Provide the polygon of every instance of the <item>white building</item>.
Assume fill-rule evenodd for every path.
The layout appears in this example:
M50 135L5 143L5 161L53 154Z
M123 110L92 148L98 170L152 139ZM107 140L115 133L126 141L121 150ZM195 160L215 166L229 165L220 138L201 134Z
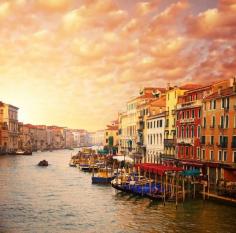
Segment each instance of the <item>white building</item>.
M161 154L165 153L164 152L164 140L165 120L165 113L159 113L159 114L151 116L147 119L147 152L146 150L147 156L147 162L150 163L160 163Z

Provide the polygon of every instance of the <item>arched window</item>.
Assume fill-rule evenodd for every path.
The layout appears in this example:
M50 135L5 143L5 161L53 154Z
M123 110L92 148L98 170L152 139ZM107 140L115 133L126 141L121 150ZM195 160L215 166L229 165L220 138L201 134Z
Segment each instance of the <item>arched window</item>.
M189 135L189 127L187 125L186 130L186 136L188 139Z
M194 138L194 125L192 125L191 130L192 131L191 134L192 138Z
M157 136L157 140L156 144L159 144L159 135L157 133L156 138Z
M181 134L182 139L184 136L184 127L182 125Z

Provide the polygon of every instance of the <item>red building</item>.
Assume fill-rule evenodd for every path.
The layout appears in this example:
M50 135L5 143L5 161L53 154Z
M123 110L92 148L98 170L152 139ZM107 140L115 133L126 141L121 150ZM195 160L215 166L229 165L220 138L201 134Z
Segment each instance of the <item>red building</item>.
M211 85L206 86L200 86L193 90L186 91L184 95L180 96L178 99L178 103L176 109L176 131L177 129L176 139L177 149L176 153L178 160L185 161L187 165L192 165L190 164L197 165L193 163L201 160L201 144L200 140L201 136L201 130L202 102L203 98L211 93Z

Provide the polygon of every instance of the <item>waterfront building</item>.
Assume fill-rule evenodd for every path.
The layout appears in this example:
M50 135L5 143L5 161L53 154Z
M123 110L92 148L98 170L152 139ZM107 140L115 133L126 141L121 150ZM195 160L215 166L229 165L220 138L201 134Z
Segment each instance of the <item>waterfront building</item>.
M51 130L52 136L51 134L52 138L52 139L51 143L50 148L55 149L60 149L65 148L65 142L64 131L64 127L54 126L48 126L48 129Z
M147 122L147 139L148 137L147 144L147 154L146 156L147 158L145 162L152 163L161 163L161 156L164 152L164 140L165 120L165 113L164 112L160 113L154 114L148 117ZM163 108L164 106L165 108L165 102L164 104Z
M5 154L7 152L8 148L9 136L8 131L8 127L7 123L4 118L4 103L2 102L0 102L0 154Z
M148 103L152 100L159 98L161 94L165 92L165 88L156 88L146 87L140 91L139 96L132 99L127 102L127 110L123 113L119 114L119 152L124 154L131 155L135 160L137 162L146 161L146 144L147 146L146 120L149 113L148 107Z
M200 140L201 136L201 130L202 108L202 102L204 97L208 95L211 91L212 87L210 84L205 86L200 86L197 88L192 90L186 91L183 95L178 97L178 102L176 108L176 157L184 162L185 162L186 166L192 166L196 160L200 160L201 148Z
M213 85L212 94L208 95L203 101L202 127L201 144L201 160L207 164L207 172L209 179L211 187L216 187L217 182L221 179L232 181L236 181L236 173L235 169L236 157L236 81L230 80L226 81Z
M178 87L176 86L172 87L168 86L166 94L166 113L165 128L164 149L164 155L161 157L164 159L174 159L176 156L176 106L178 101L178 97L182 95L188 90L190 90L199 87L199 85L195 84L186 84L186 85Z
M74 136L71 129L65 128L64 129L64 136L65 148L73 148L74 142Z
M117 153L118 149L119 140L118 135L118 120L114 120L116 121L112 121L111 124L107 125L104 134L104 146L108 148L111 153Z
M15 151L18 149L18 108L12 105L3 103L4 102L0 102L0 113L1 133L1 146L4 151L6 151L10 152Z

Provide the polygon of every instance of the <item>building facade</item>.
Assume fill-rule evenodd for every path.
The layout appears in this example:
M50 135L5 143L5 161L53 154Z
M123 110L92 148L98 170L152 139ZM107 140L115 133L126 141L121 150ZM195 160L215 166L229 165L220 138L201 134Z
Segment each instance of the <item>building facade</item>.
M165 120L165 113L160 113L155 115L148 117L147 122L147 139L148 137L147 144L147 153L146 158L147 156L146 162L151 163L161 163L161 156L164 152L164 140Z
M207 167L207 172L211 186L216 186L217 182L221 179L230 180L236 181L236 173L233 168L236 161L236 83L235 79L233 84L230 80L227 85L227 83L222 83L218 85L214 86L212 94L206 97L203 101L202 131L201 140L201 160L209 165Z

